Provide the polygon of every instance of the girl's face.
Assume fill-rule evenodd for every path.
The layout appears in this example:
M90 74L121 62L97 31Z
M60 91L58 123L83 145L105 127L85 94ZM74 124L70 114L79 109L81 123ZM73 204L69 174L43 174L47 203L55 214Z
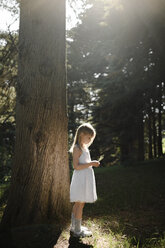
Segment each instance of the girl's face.
M92 140L92 136L89 134L82 134L81 140L82 144L86 144L85 145L89 144Z

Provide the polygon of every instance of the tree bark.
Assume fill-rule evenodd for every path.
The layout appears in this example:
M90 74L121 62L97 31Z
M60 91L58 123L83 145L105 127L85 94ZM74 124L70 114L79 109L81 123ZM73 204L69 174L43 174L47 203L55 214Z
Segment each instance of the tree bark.
M158 115L158 155L159 157L162 156L163 152L162 151L162 83L159 83L159 88L158 103L159 112Z
M126 137L124 136L126 135L121 135L120 140L120 161L123 162L129 159L129 142L128 142Z
M17 95L16 118L16 133L15 156L14 165L12 169L12 179L8 203L3 216L1 224L2 227L12 227L29 224L48 222L56 222L67 215L70 208L69 197L69 187L70 183L69 176L67 136L66 86L65 47L65 0L22 0L20 6L21 10L19 40L19 65Z
M154 155L155 159L157 156L157 141L156 143L157 139L156 122L156 116L155 118L156 114L156 100L154 96L153 101L153 106L152 117L152 121L153 135L153 141Z
M137 156L138 160L139 161L143 161L144 159L144 128L143 117L143 113L142 110L139 114L139 118L138 129L138 158Z
M149 144L149 159L152 159L153 158L152 147L152 125L151 124L152 122L151 117L152 119L151 105L150 100L152 99L149 99L149 103L148 116L149 116L148 119L148 130Z

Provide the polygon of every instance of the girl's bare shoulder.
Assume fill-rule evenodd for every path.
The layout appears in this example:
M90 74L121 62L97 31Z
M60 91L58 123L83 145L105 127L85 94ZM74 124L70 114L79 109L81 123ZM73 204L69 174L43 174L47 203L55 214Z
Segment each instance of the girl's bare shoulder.
M73 149L73 153L76 154L78 154L79 156L83 153L82 152L81 148L77 145L75 145Z

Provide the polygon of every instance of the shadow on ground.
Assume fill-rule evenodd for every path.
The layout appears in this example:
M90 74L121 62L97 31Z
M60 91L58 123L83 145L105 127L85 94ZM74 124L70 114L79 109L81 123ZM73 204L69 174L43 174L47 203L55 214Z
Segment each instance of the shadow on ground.
M69 243L69 244L68 248L91 248L94 246L92 245L84 244L81 239L70 236Z
M90 241L88 241L83 238L79 238L73 237L73 234L72 236L70 232L70 237L69 235L66 239L65 235L61 235L59 238L58 242L57 243L53 248L91 248L94 246L92 245L87 243ZM69 229L67 228L66 232L69 233Z
M0 247L3 248L53 248L56 244L61 234L62 230L60 227L53 225L46 225L42 224L44 225L36 225L26 226L14 228L12 230L4 232L1 231L0 236Z

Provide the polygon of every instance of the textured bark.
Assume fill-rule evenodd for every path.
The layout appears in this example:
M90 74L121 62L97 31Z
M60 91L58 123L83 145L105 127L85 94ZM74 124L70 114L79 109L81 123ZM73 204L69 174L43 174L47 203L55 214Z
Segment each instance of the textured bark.
M67 122L66 99L66 79L65 56L65 0L21 0L21 7L20 28L19 39L19 67L16 114L16 133L15 160L12 172L12 180L8 202L2 221L2 227L10 227L35 223L52 222L67 215L70 207L69 198L69 171L67 151Z

